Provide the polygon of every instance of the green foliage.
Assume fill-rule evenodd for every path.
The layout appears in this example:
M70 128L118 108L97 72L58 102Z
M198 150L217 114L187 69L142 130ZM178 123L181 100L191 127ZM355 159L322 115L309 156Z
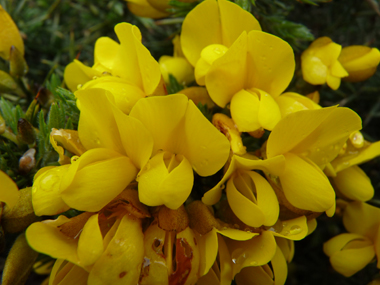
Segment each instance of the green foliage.
M184 86L179 83L178 82L176 78L171 74L169 74L169 83L165 86L167 86L167 90L168 94L173 94L177 93L185 88L184 87Z
M203 104L199 102L197 105L198 108L206 118L210 121L212 121L212 117L214 112L213 111L212 109L208 108L207 104Z
M13 132L13 133L17 135L17 124L19 119L24 117L24 113L19 105L15 106L10 102L2 97L0 100L0 110L1 114L4 119L7 126L10 127Z
M170 0L168 4L172 7L166 10L171 14L172 14L172 17L184 17L196 6L201 2L198 1L190 3L187 3L176 0Z

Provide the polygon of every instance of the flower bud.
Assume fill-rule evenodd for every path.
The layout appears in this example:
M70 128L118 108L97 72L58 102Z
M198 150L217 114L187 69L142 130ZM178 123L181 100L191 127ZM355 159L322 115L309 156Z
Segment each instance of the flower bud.
M3 272L2 281L2 285L12 285L25 284L27 278L32 269L34 263L38 255L38 253L31 249L26 240L24 232L16 240L10 251L6 260Z
M29 123L26 119L20 118L18 121L17 127L18 131L18 140L29 145L34 144L36 139L36 135L33 127L30 122Z
M19 161L19 169L20 173L25 174L29 173L33 167L34 167L36 162L35 159L36 150L33 148L31 148L23 154Z

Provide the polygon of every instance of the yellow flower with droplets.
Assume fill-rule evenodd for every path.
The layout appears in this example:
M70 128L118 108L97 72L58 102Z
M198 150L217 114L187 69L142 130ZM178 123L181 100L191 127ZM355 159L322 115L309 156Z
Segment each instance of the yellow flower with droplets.
M349 75L338 59L342 49L341 45L334 43L329 37L323 37L316 39L302 54L301 59L303 79L307 82L314 85L321 85L326 83L331 89L336 90L340 85L341 79Z

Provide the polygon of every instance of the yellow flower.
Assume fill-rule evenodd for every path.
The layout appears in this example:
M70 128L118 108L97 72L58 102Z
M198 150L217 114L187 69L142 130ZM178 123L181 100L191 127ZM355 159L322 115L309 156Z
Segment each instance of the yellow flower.
M281 113L278 105L275 100L287 87L293 76L295 66L293 50L286 42L275 36L259 31L250 31L249 33L243 32L240 36L231 46L222 57L214 61L205 77L206 86L212 100L221 107L225 107L230 101L231 116L238 128L242 132L251 132L263 128L272 130L277 123L281 118ZM229 81L229 85L224 83Z
M9 14L5 11L0 4L0 28L1 26L0 33L0 57L5 58L3 59L9 60L11 47L13 46L18 49L18 51L24 56L24 44L18 29Z
M315 40L302 54L301 59L303 79L307 82L314 85L320 85L325 83L335 91L340 85L341 78L348 76L348 72L344 68L338 59L342 49L341 45L334 43L329 37L322 37Z
M19 198L20 194L18 190L18 188L15 182L6 174L2 171L0 169L0 202L4 202L6 204L9 209L13 208L16 204Z
M64 74L65 81L71 91L76 91L78 86L82 89L102 88L111 92L115 99L115 103L124 113L128 114L135 103L140 99L146 96L158 93L162 95L165 89L161 74L159 65L146 48L141 44L141 33L137 27L127 23L122 23L115 26L115 31L120 41L120 45L108 37L103 37L98 39L95 45L94 60L94 64L92 68L86 66L77 60L75 60L66 67Z
M268 137L266 152L268 159L273 158L279 155L284 155L285 159L285 169L283 173L279 175L281 187L287 201L296 208L317 212L321 212L326 211L333 207L335 202L335 193L327 177L321 170L330 162L337 157L343 145L352 132L361 129L361 121L359 116L351 110L346 108L329 107L315 110L309 110L301 111L288 115L279 122Z
M145 17L154 19L163 18L169 16L169 15L170 14L165 11L167 9L158 9L152 5L151 5L150 1L146 0L125 0L127 1L128 9L134 14L141 17ZM168 1L164 0L163 3L168 3L166 2Z
M251 14L235 4L225 0L205 0L188 13L182 25L181 40L182 49L185 56L194 67L200 58L203 49L210 45L217 44L229 48L240 35L244 31L261 30L260 26L256 19Z
M349 46L342 49L341 53L338 59L341 64L345 70L350 74L342 80L353 82L363 81L371 77L375 73L380 61L380 51L376 48L372 48L365 46Z
M330 262L335 270L347 277L351 276L363 268L372 261L375 256L378 258L377 267L380 268L380 237L379 233L380 227L380 209L361 202L353 202L348 204L343 215L343 224L349 233L344 233L334 237L325 243L323 249L326 255L330 256Z

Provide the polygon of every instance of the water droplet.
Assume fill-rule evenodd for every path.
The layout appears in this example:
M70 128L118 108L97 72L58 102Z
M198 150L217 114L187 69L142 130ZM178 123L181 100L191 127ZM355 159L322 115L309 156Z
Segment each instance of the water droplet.
M56 183L57 184L60 180L60 176L59 176L55 174L51 174L49 175L45 175L47 176L43 178L40 183L40 187L42 188L44 192L49 192L53 190Z
M251 261L250 264L252 266L257 266L258 263L255 261Z
M288 231L284 231L283 235L286 236L287 236L291 233Z
M238 261L234 258L233 257L232 261L235 265L237 262Z
M77 89L81 89L82 88L82 84L78 84L77 87Z
M293 225L290 229L290 234L294 235L298 234L302 231L301 227L297 225Z

